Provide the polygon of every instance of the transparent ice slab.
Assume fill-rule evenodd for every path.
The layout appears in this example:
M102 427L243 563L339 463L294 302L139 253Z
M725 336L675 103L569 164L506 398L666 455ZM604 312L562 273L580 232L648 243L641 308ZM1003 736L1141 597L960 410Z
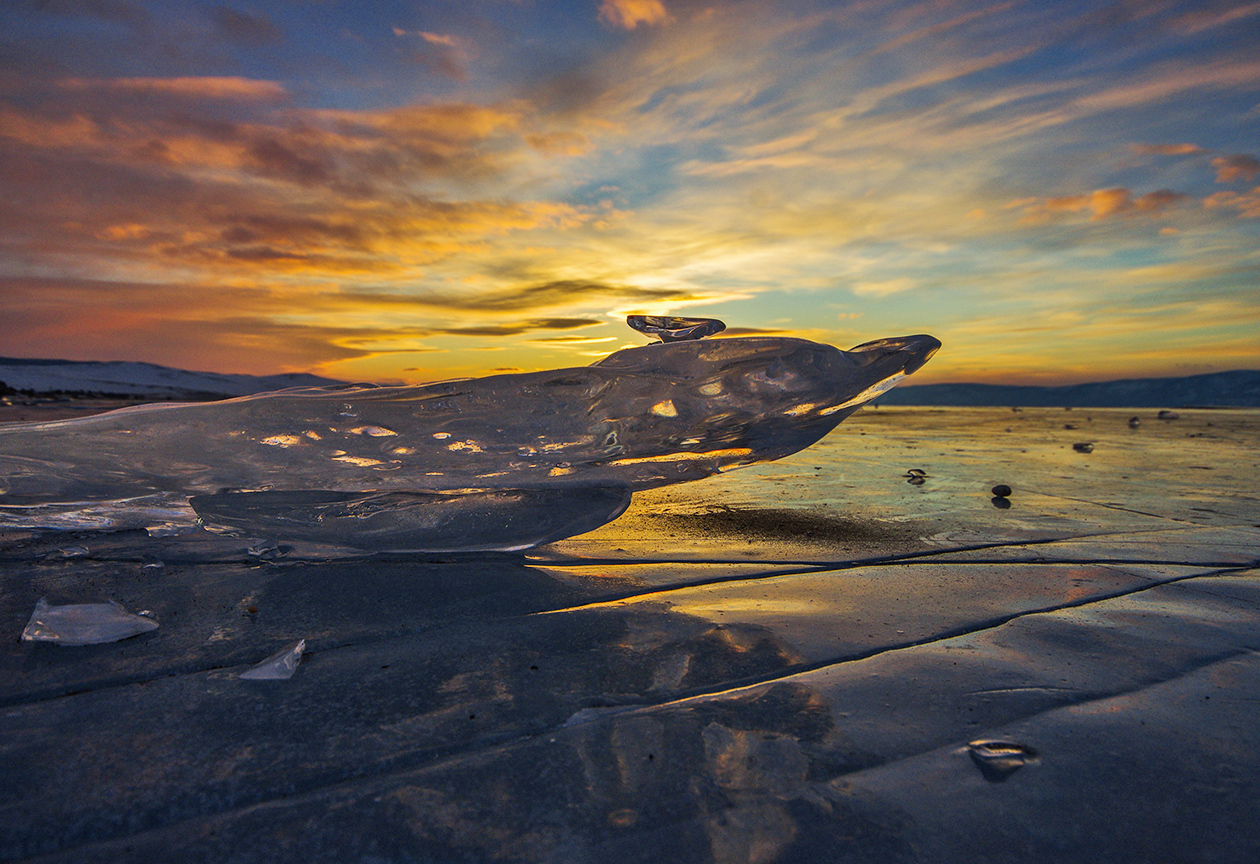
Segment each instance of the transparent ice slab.
M240 675L239 679L250 680L286 680L292 677L301 661L305 648L306 640L302 639L273 654L263 661L259 663Z
M631 491L623 486L551 488L547 489L511 489L468 492L384 492L277 491L193 496L189 503L207 525L236 529L239 533L372 549L383 548L432 552L461 551L517 551L594 530L622 514L631 501Z
M76 508L94 528L107 512L110 528L148 527L159 510L165 523L179 523L195 514L209 527L282 540L302 538L381 549L518 549L591 530L619 515L632 491L703 478L725 470L786 456L811 445L853 412L923 365L941 344L928 335L867 342L848 351L800 339L765 337L674 341L621 350L590 366L398 387L362 385L287 390L212 403L145 405L80 419L0 426L0 527L74 528Z
M52 606L42 597L38 602L21 636L22 641L37 642L50 642L65 646L79 646L111 643L157 629L159 624L150 618L128 612L116 602L80 604Z
M656 337L663 342L684 341L698 339L719 333L726 329L725 323L717 319L633 315L627 317L627 323L632 329Z

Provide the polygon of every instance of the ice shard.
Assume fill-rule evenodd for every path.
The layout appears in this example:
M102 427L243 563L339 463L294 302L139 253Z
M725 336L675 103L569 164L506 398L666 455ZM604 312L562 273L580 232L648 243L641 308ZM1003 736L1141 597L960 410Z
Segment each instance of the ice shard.
M150 618L128 612L117 602L77 604L54 606L49 604L45 598L40 598L21 636L22 641L37 642L50 642L65 646L79 646L111 643L157 629L159 624Z
M941 344L928 335L867 342L848 351L796 338L762 337L668 341L619 351L589 366L407 386L294 389L210 403L145 405L81 419L0 427L0 526L72 527L76 510L95 520L91 527L145 527L154 516L192 507L205 525L281 540L299 538L381 549L517 549L588 531L621 514L632 491L697 479L748 464L781 458L815 443L849 415L923 365Z
M238 676L241 680L286 680L292 677L301 662L305 647L305 640L301 639L271 655L266 659Z

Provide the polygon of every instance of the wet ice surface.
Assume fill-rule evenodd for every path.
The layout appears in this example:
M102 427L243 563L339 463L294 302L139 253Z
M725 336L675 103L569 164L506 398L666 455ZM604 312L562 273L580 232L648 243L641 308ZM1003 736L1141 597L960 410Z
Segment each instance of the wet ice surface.
M587 532L620 515L633 492L693 480L788 455L815 443L858 408L922 366L941 344L928 335L879 340L846 351L796 338L695 339L715 329L703 322L682 333L655 328L672 341L618 351L590 366L405 387L358 386L285 391L213 403L143 406L75 420L0 426L0 526L70 530L143 528L162 534L203 524L213 529L278 541L304 540L383 551L518 550Z
M0 858L64 861L765 861L1255 861L1260 855L1260 642L1260 412L1179 410L1179 420L1128 427L1132 410L1070 412L1079 430L1063 430L1065 411L882 409L862 411L817 445L794 456L699 483L644 490L616 522L524 554L372 555L304 542L259 547L243 537L132 533L8 536L0 559L0 722ZM36 599L68 602L88 595L155 611L163 627L139 639L69 651L17 641ZM239 680L262 656L305 638L301 670L276 686ZM1009 510L990 504L996 484L1010 486ZM1072 450L1084 428L1096 446L1090 455Z

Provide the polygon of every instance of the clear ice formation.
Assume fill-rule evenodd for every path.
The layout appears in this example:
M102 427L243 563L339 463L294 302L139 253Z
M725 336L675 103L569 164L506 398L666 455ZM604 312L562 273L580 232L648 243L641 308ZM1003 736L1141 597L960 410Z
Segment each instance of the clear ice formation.
M286 680L292 677L301 661L305 648L305 640L302 639L277 652L240 675L239 679L250 680Z
M726 324L718 319L631 315L627 317L627 323L631 328L648 335L655 336L663 342L685 341L698 339L719 333L726 329Z
M351 385L329 388L298 388L210 403L143 405L79 419L0 426L0 527L117 529L186 524L253 537L321 542L364 549L431 552L524 549L592 530L622 514L633 491L702 478L741 466L781 458L813 444L848 416L922 366L941 345L935 338L923 335L876 340L846 351L797 338L761 337L667 341L618 351L589 366L406 386ZM660 326L658 336L687 330Z
M116 602L51 606L45 598L40 598L21 636L22 641L39 642L51 642L65 646L79 646L111 643L157 629L159 624L150 618L128 612Z

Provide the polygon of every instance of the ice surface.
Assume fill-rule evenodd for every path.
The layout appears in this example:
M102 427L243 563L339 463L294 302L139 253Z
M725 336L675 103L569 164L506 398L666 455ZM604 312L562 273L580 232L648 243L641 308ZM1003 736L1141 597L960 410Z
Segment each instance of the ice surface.
M510 550L528 548L594 530L622 514L631 501L631 491L624 486L578 487L548 489L510 489L464 492L381 492L275 491L194 496L189 502L205 523L254 534L363 548L402 548L442 551Z
M21 636L22 641L39 642L51 642L67 646L78 646L111 643L157 629L158 623L147 617L130 613L116 602L50 606L45 598L40 598Z
M287 390L213 403L146 405L73 420L0 427L0 527L77 528L76 513L92 528L127 528L187 522L195 512L208 527L278 540L302 538L376 549L434 550L523 548L591 530L621 514L634 490L699 479L722 471L789 455L816 442L849 415L923 365L941 344L928 335L869 342L847 351L800 339L773 337L672 341L619 351L590 366L398 387L354 386Z
M286 680L292 677L301 661L305 646L305 640L303 639L277 652L239 676L243 680Z

